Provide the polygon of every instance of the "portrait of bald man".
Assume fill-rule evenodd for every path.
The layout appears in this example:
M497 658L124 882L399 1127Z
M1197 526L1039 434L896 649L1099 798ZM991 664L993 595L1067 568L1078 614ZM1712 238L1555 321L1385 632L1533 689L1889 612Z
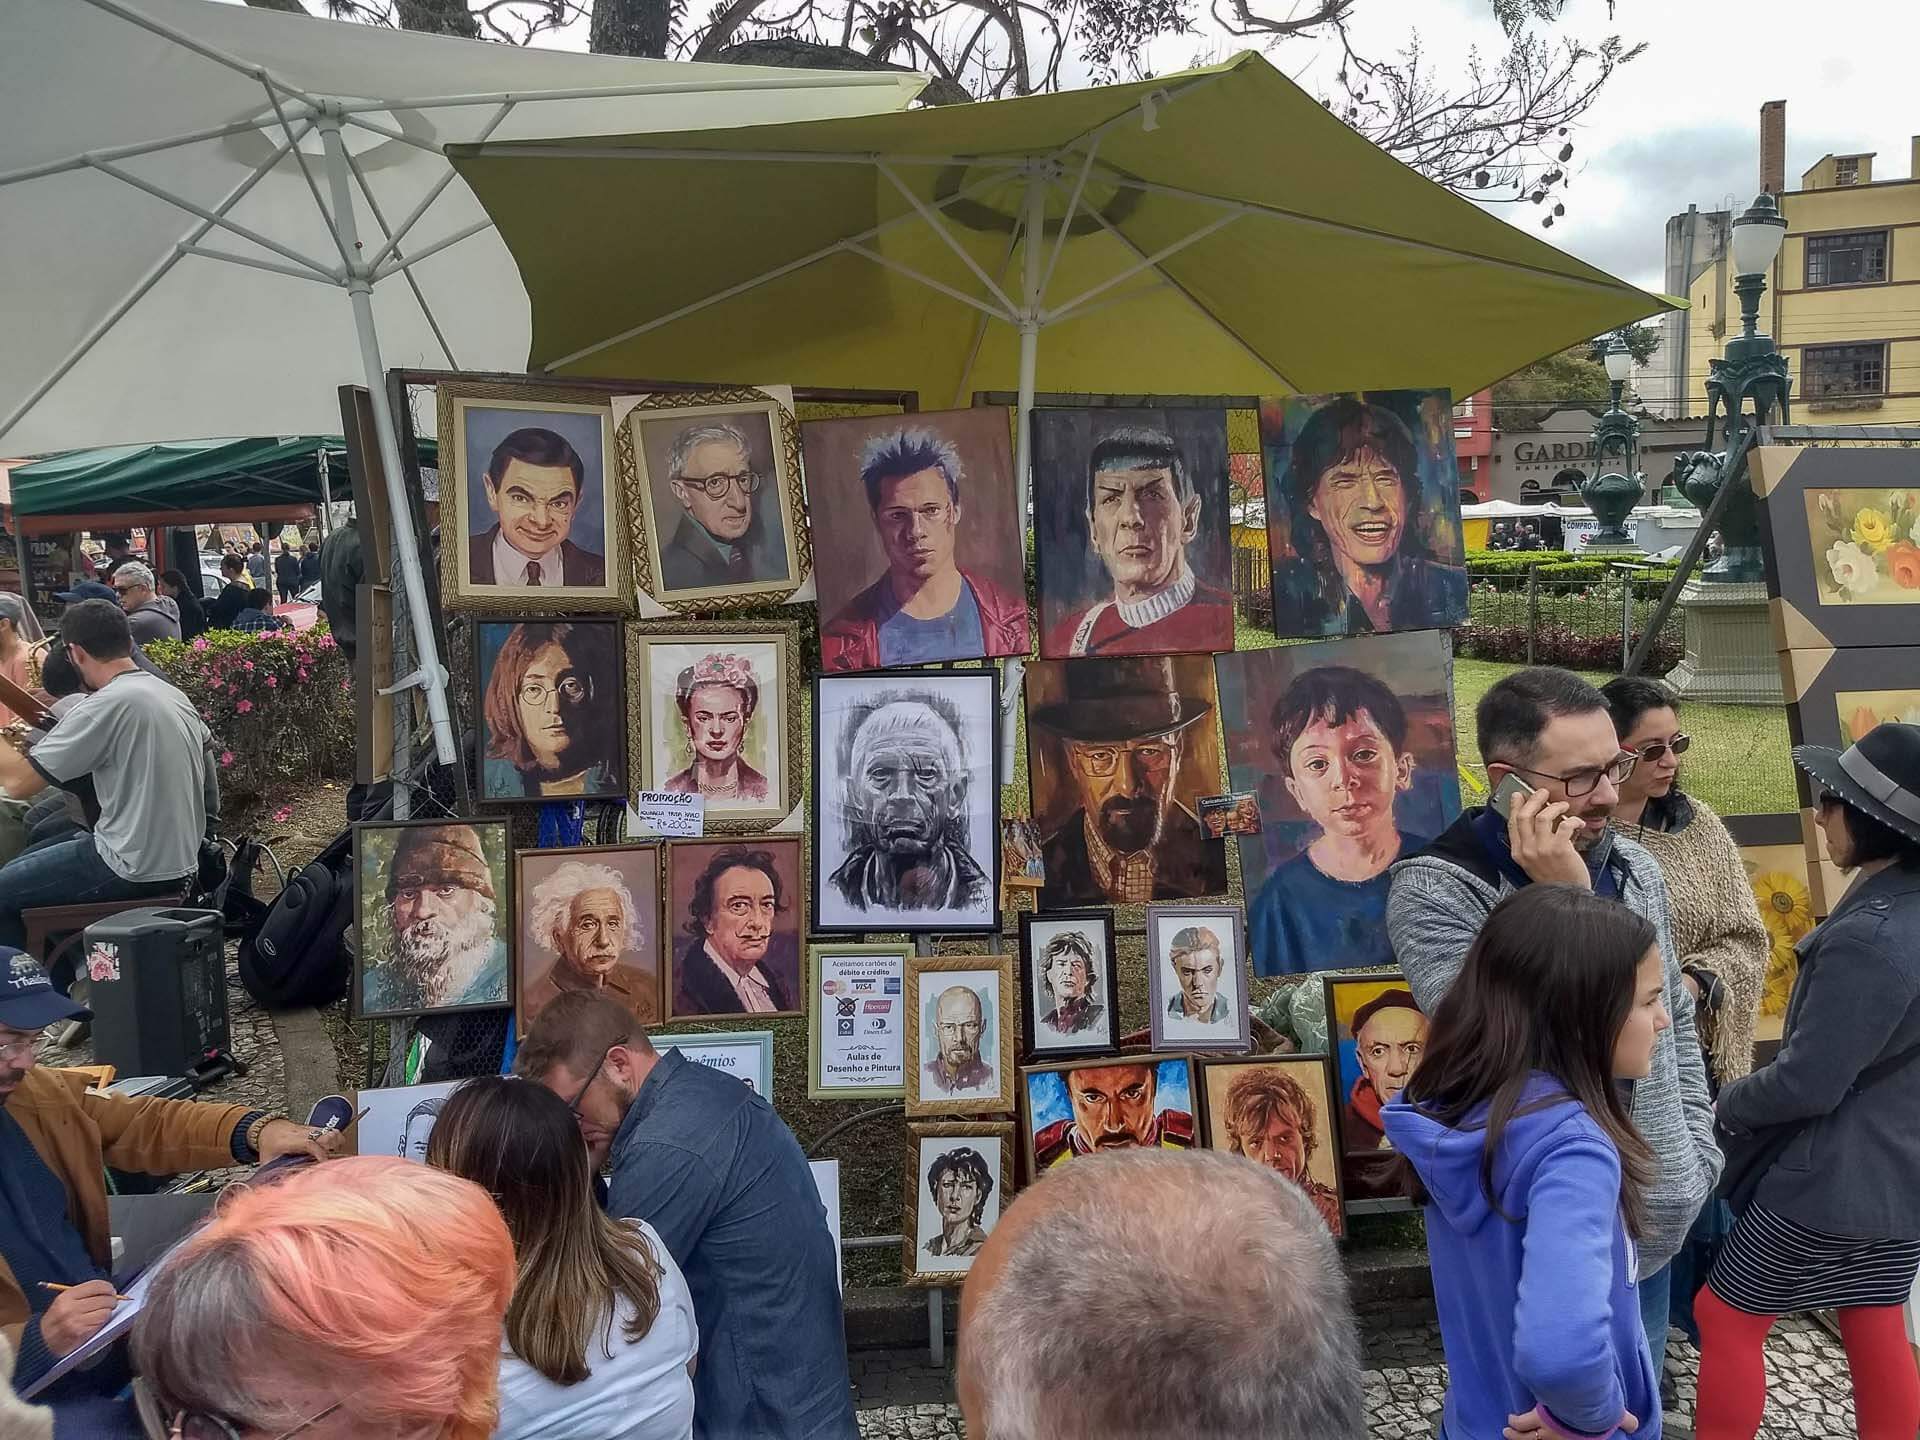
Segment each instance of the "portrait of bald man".
M815 917L820 929L911 930L990 929L997 921L998 829L994 723L996 684L991 670L927 676L907 686L897 677L831 676L820 679L815 711L822 736L815 798L818 890Z

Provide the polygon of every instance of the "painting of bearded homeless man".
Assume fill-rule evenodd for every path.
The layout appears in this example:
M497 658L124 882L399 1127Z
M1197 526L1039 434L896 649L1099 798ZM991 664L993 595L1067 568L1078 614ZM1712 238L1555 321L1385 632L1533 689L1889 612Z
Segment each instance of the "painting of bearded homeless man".
M947 955L910 958L905 975L907 1115L912 1116L1004 1113L1013 1110L1013 1015L1016 1008L1011 955Z
M1201 1060L1200 1085L1207 1147L1241 1155L1278 1173L1303 1191L1336 1239L1345 1235L1329 1064L1325 1055L1290 1055Z
M1014 1132L1011 1123L953 1122L910 1126L914 1155L906 1173L903 1273L908 1285L951 1285L961 1283L994 1227L1012 1191Z
M505 821L438 820L355 825L356 910L360 937L352 989L355 1017L366 1019L508 1006L512 1001L509 944L508 828Z
M1452 627L1466 620L1468 592L1450 397L1445 390L1407 390L1263 399L1259 418L1267 479L1267 525L1273 573L1274 628L1279 636L1317 637L1369 632Z
M757 836L743 841L674 841L667 844L668 975L669 1019L730 1015L799 1015L805 1012L801 980L801 941L807 930L800 880L802 861L800 837Z
M1219 658L1216 667L1232 788L1257 794L1262 830L1238 840L1256 977L1394 964L1385 929L1390 865L1440 834L1461 811L1452 704L1450 641L1442 631L1420 631L1249 651Z
M1324 977L1328 1034L1336 1059L1339 1092L1344 1098L1338 1115L1344 1185L1347 1199L1407 1200L1407 1178L1392 1157L1392 1147L1380 1124L1380 1109L1399 1094L1422 1060L1429 1030L1428 1018L1419 1009L1402 975L1367 974Z
M999 923L997 672L992 669L819 677L815 693L814 920L819 931L965 932L995 930Z
M1021 912L1021 970L1023 1054L1036 1059L1103 1053L1118 1047L1117 951L1112 910Z
M1235 631L1228 510L1227 420L1223 409L1117 410L1042 409L1034 412L1035 544L1043 657L1225 651L1233 648Z
M1022 1143L1026 1149L1027 1173L1034 1177L1073 1158L1116 1149L1141 1148L1187 1149L1195 1146L1191 1061L1183 1057L1143 1055L1092 1059L1058 1065L1026 1067L1021 1073L1023 1122Z
M1022 532L1015 494L1009 411L1001 407L910 415L809 421L801 426L810 528L815 549L834 558L816 571L823 669L829 673L1026 654L1030 646Z
M630 687L636 702L629 714L630 742L639 789L701 794L707 834L747 832L778 823L798 802L800 716L796 627L749 622L655 622L635 627L629 638Z
M1210 656L1035 661L1026 671L1029 772L1034 812L1043 836L1044 883L1039 908L1200 898L1226 893L1225 840L1208 838L1194 811L1197 798L1222 791L1214 669Z
M523 1036L541 1010L560 994L587 989L624 1007L643 1025L657 1024L662 1017L659 944L659 845L626 845L519 851L515 857L518 919L516 953L518 983L517 1024Z
M624 701L619 622L613 620L525 621L486 619L474 623L480 720L478 793L481 799L499 802L538 801L562 797L590 799L623 797L627 791L623 725Z

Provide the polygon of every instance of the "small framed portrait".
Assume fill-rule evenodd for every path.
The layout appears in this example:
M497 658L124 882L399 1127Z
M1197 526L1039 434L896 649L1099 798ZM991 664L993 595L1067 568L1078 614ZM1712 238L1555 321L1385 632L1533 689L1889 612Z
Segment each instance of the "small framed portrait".
M809 946L809 1099L880 1099L905 1098L906 968L913 949L910 945L827 942Z
M667 842L666 884L668 1016L677 1019L723 1016L796 1016L805 1013L800 981L802 938L807 934L800 837L763 835L741 840L682 840Z
M631 593L625 554L626 517L617 476L611 411L604 394L529 379L518 383L448 382L437 387L438 423L442 473L442 595L448 607L556 614L623 610Z
M570 990L588 990L622 1005L642 1026L657 1024L662 1019L659 845L638 844L517 851L515 858L518 923L515 955L518 980L517 1023L523 1035L549 1002Z
M628 656L633 704L628 711L629 745L639 789L701 795L707 833L747 833L779 823L799 802L801 716L797 626L721 621L655 621L629 627Z
M649 1038L657 1051L677 1050L688 1060L707 1065L739 1079L763 1099L773 1103L773 1033L769 1031L714 1031L705 1033L657 1034Z
M810 524L815 547L835 558L815 575L821 624L822 669L829 673L1025 654L1030 650L1023 535L1014 485L1011 414L1005 407L810 421L800 427L806 468Z
M813 870L814 920L819 931L995 932L1000 924L998 678L995 668L820 676L814 684L815 761Z
M1047 658L1226 651L1234 647L1227 415L1223 408L1159 409L1050 408L1033 411L1035 547L1042 655Z
M631 476L636 499L632 537L640 586L661 607L686 614L782 602L798 588L810 569L810 552L800 489L798 432L791 410L773 392L742 387L619 398L614 404L628 408L619 427L620 460Z
M909 1116L1008 1113L1013 1109L1013 1012L1015 1008L1011 956L964 955L910 958L906 973L907 1045L906 1062L906 1112Z
M1275 630L1282 637L1314 638L1384 631L1452 628L1466 619L1468 590L1451 399L1447 390L1392 390L1262 399L1259 414L1266 478L1267 520Z
M352 1139L358 1155L393 1155L424 1164L429 1138L442 1108L461 1081L454 1081L362 1090L357 1093L356 1110L365 1110L352 1128Z
M1075 911L1021 912L1020 949L1023 1053L1032 1059L1110 1052L1118 1045L1118 992L1114 918L1111 910L1088 909Z
M1021 1137L1029 1177L1035 1178L1074 1157L1127 1148L1192 1148L1196 1143L1192 1090L1192 1061L1183 1056L1144 1054L1101 1058L1027 1067L1021 1070Z
M1240 652L1215 662L1231 785L1256 797L1260 826L1238 840L1254 975L1264 977L1395 964L1384 926L1391 864L1421 848L1459 817L1461 802L1455 743L1450 639L1443 631L1414 631Z
M1759 534L1777 650L1901 646L1912 642L1920 606L1920 492L1914 488L1912 453L1894 448L1811 448L1766 445L1752 452L1748 476L1759 515ZM1676 479L1711 466L1711 457L1683 454L1675 462ZM1736 507L1749 499L1738 492L1729 502Z
M1198 1062L1206 1147L1244 1156L1277 1172L1304 1192L1336 1239L1346 1237L1330 1065L1326 1055L1289 1055L1204 1059Z
M369 1019L507 1007L513 1002L510 948L509 828L504 820L457 819L366 823L354 825L356 904L359 944L355 951L352 994L354 1018Z
M1343 1190L1347 1200L1408 1201L1407 1180L1381 1124L1381 1108L1398 1095L1421 1062L1429 1029L1428 1019L1418 1007L1403 975L1368 974L1324 977L1328 1034L1341 1101L1336 1128L1341 1142Z
M1168 903L1148 906L1147 921L1151 1046L1156 1050L1243 1052L1251 1045L1244 929L1239 907L1227 905L1185 905Z
M1014 1128L1010 1122L944 1122L909 1126L913 1155L906 1174L903 1226L903 1276L907 1284L929 1286L961 1284L1012 1195Z
M479 799L495 803L542 802L555 798L616 799L628 794L624 723L625 706L620 621L613 619L551 620L486 618L474 622L478 765L475 787Z
M1225 839L1209 838L1196 813L1199 800L1223 790L1219 750L1219 718L1212 658L1206 655L1034 661L1025 670L1029 778L1034 814L1041 827L1044 880L1037 902L1042 909L1196 899L1227 892Z

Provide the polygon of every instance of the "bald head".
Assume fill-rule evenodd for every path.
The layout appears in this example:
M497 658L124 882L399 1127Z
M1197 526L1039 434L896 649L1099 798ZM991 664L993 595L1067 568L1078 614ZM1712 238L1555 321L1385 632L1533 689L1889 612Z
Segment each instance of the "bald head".
M1358 1342L1344 1277L1332 1242L1309 1200L1281 1177L1240 1157L1215 1152L1134 1150L1084 1157L1053 1171L1013 1202L991 1233L964 1285L957 1385L969 1432L1004 1440L1156 1440L1173 1434L1196 1440L1361 1440L1365 1425ZM1060 1264L1061 1255L1098 1256L1099 1264Z

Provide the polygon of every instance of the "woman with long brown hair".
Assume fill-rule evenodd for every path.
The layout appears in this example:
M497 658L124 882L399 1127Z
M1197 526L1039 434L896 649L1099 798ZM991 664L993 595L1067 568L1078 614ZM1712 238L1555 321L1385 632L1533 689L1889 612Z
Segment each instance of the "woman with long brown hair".
M1450 1378L1441 1427L1442 1439L1626 1432L1657 1440L1661 1423L1657 1378L1639 1316L1635 1249L1655 1160L1634 1126L1616 1081L1647 1077L1659 1034L1667 1028L1664 963L1654 926L1631 910L1581 887L1536 883L1512 895L1492 910L1433 1019L1421 1065L1382 1113L1386 1133L1415 1171L1425 1203L1428 1245Z
M699 1340L688 1286L659 1236L642 1221L610 1219L595 1203L588 1153L571 1108L543 1086L512 1077L490 1076L468 1081L450 1097L432 1132L427 1163L473 1181L493 1195L515 1244L518 1278L506 1319L500 1371L500 1423L493 1440L689 1440L695 1406L690 1372Z

